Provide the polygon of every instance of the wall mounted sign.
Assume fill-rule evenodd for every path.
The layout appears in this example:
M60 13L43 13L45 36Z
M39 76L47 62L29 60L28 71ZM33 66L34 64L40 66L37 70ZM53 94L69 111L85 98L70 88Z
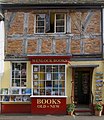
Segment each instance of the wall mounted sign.
M57 64L65 64L69 63L70 59L71 56L28 56L31 62L31 64L54 64L52 63Z

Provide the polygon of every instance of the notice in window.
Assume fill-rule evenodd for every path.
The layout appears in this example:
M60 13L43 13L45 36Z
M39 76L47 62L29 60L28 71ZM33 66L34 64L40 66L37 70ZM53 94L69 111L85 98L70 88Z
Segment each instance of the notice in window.
M46 79L49 80L51 80L51 73L47 73L46 75Z

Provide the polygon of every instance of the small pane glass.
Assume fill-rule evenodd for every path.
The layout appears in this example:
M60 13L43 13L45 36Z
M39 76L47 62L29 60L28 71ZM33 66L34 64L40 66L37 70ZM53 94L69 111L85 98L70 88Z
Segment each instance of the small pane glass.
M17 70L19 71L15 70L14 75L15 73L15 78L20 78L21 71Z
M59 73L59 80L65 80L65 73Z
M26 79L22 79L21 82L21 87L26 87Z
M56 14L56 19L64 19L64 14L60 13L62 14Z
M37 25L35 26L42 27L43 26L44 28L44 21L37 21Z
M48 73L46 73L46 80L48 80L48 81L52 80L52 73L50 72Z
M64 32L64 27L56 27L56 32Z
M58 72L58 66L54 65L53 66L53 72Z
M20 90L21 89L16 88L12 88L11 90L12 94L19 94Z
M45 80L45 73L40 73L40 80Z
M59 68L59 72L65 72L65 65L60 65Z
M33 89L33 95L40 95L39 89Z
M40 86L39 84L40 88L44 88L44 81L40 81Z
M47 88L46 91L46 95L51 95L52 89L51 88Z
M58 88L58 81L53 81L53 86L54 88Z
M26 78L26 71L27 70L23 69L21 71L21 78Z
M52 72L52 65L47 65L46 68L46 72Z
M15 83L17 87L20 87L20 79L15 79Z
M40 67L40 72L45 72L45 67L46 66L42 65Z
M37 33L44 33L44 27L37 27L36 30Z
M15 79L12 79L12 85L13 87L16 86Z
M58 89L56 88L53 89L54 93L53 91L54 95L58 95Z
M45 95L45 90L44 89L40 89L40 95Z
M39 66L34 66L33 68L33 72L38 72L39 70Z
M65 88L65 81L59 81L59 87L61 88Z
M15 63L15 67L14 70L20 70L21 66L21 63Z
M65 89L60 89L59 91L59 95L64 96L65 94Z
M52 81L46 81L46 87L52 87Z
M53 80L58 80L58 73L53 73Z
M34 80L38 80L39 78L39 77L38 73L33 73L33 76Z
M59 27L64 26L64 20L60 20L56 21L56 23L57 28L59 25Z
M42 22L45 18L45 14L39 14L37 15L36 16L36 20L42 20Z

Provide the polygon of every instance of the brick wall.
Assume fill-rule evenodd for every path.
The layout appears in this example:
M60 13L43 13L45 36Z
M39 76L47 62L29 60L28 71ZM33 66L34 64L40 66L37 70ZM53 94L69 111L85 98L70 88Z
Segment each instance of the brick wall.
M27 52L29 54L33 54L37 52L37 40L30 40L28 41Z
M7 33L8 35L19 34L23 34L23 28L24 18L23 20L24 16L24 12L15 12L14 17L12 17L13 15L14 14L9 12L8 14L10 15L6 17L8 17L7 20L9 23L10 21L10 24L8 23L10 26L8 29Z
M23 40L12 40L8 39L7 42L8 40L7 44L8 42L7 47L7 54L22 54L22 44Z
M40 37L40 35L39 34L37 38L37 34L35 37L34 30L34 14L33 10L31 11L7 11L5 12L6 24L6 33L7 37L6 42L6 53L9 54L13 54L15 53L20 54L24 54L24 50L26 54L35 54L37 53L48 54L46 53L51 54L54 52L57 54L64 54L68 53L68 52L72 54L80 54L84 53L91 54L97 54L101 53L101 37L99 37L101 34L101 15L100 10L76 10L69 10L69 14L71 19L71 32L73 35L74 36L70 39L69 37L69 43L67 43L68 37L67 39L59 37L58 38L54 37L54 35L52 32L53 38L53 39L47 34L45 34L45 37ZM26 12L27 13L28 13L27 19L24 17ZM41 40L41 42L38 41ZM40 45L38 44L41 43ZM89 17L89 21L88 19ZM53 41L54 39L54 43Z

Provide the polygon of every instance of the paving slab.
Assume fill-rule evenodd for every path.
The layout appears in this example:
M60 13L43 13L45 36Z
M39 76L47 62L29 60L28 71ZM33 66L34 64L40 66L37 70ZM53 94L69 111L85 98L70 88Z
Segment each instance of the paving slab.
M99 117L97 116L75 116L61 115L25 115L27 114L23 115L17 115L19 114L15 115L0 115L0 120L104 120L104 116Z

